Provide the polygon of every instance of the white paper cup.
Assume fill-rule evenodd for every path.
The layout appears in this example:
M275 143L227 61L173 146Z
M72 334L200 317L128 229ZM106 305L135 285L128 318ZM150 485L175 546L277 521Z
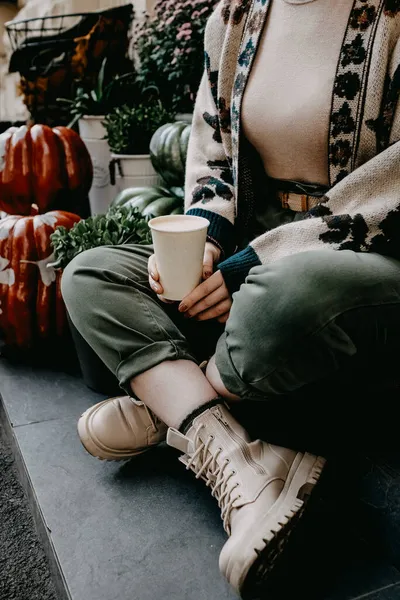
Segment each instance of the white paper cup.
M162 296L169 300L180 301L196 287L202 280L203 261L207 232L209 221L201 217L186 215L171 215L154 218L148 222L151 229L157 266L160 276L160 282L164 290Z

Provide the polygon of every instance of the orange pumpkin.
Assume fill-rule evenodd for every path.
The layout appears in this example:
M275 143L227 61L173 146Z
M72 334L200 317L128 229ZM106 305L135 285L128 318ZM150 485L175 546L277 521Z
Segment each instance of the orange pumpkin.
M0 337L8 347L26 350L33 348L40 342L48 342L63 335L67 330L66 313L60 290L61 273L47 266L54 258L50 241L50 236L59 225L69 229L81 218L74 214L58 210L34 216L11 215L0 220Z
M93 178L93 169L90 157L85 145L79 135L72 130L65 127L57 127L53 129L45 125L35 125L31 127L23 126L19 128L11 127L0 135L0 209L8 214L31 215L31 204L37 204L40 214L49 209L61 209L87 216L87 199Z

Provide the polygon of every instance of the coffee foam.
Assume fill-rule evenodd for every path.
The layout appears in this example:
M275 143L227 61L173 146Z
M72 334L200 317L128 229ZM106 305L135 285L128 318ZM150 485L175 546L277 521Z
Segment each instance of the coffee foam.
M171 216L159 217L151 220L149 223L151 229L162 232L181 233L201 230L208 226L207 220L200 217L185 215L169 215Z

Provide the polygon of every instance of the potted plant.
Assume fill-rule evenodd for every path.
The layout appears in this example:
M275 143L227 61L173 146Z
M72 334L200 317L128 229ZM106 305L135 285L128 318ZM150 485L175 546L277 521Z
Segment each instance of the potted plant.
M111 76L108 72L108 66L107 59L104 59L94 85L92 89L79 85L76 90L75 96L72 100L59 98L59 102L66 104L69 108L71 119L69 127L74 127L78 122L80 134L88 150L92 160L94 173L92 188L89 195L91 214L104 214L107 210L113 197L114 191L110 183L109 166L111 159L111 153L105 137L106 133L103 123L106 114L112 111L114 107L128 99L133 100L137 94L136 76L133 70L120 75Z
M118 191L131 187L150 186L159 184L159 177L152 164L149 149L152 136L159 127L171 120L171 113L163 107L161 101L153 96L146 100L144 95L141 103L133 107L126 104L116 108L105 117L104 124L106 131L106 138L113 156L110 164L111 182L117 184Z
M137 63L136 67L138 84L156 86L160 91L160 98L164 105L175 114L179 113L176 118L182 121L191 122L191 115L204 68L203 49L205 26L217 3L217 0L158 0L151 14L146 14L144 20L136 25L134 32L134 45Z
M149 217L144 216L136 207L115 205L109 208L106 214L93 216L78 222L71 228L57 227L55 231L51 236L51 242L54 253L54 261L48 266L57 270L64 269L77 255L84 251L104 245L120 245L129 243L136 244L151 244L151 233L148 224Z
M90 126L80 121L95 119L97 123L101 126L101 137L104 137L105 133L104 128L101 124L106 114L119 104L123 103L128 100L137 89L136 79L136 75L133 69L133 64L128 61L125 65L129 65L130 70L122 74L112 74L106 73L109 69L106 57L102 63L98 75L92 88L79 84L76 89L75 97L71 100L63 98L58 99L59 102L69 106L69 112L72 118L68 126L71 128L78 122L79 122L81 136L91 138L96 136Z

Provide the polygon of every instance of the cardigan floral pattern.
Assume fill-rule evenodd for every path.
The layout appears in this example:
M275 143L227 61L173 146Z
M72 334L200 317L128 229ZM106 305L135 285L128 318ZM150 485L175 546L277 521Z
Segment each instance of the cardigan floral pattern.
M268 201L269 190L257 188L256 164L241 130L241 108L243 96L272 0L221 0L208 23L205 36L205 68L196 103L187 161L185 203L186 213L207 217L210 221L209 239L222 249L224 259L219 266L231 292L236 291L244 281L251 267L272 262L296 253L330 247L336 250L348 249L359 252L376 252L400 259L400 113L398 100L400 91L400 0L354 0L340 54L333 88L329 136L329 191L303 219L270 230L246 243L254 213L255 199L258 193Z

